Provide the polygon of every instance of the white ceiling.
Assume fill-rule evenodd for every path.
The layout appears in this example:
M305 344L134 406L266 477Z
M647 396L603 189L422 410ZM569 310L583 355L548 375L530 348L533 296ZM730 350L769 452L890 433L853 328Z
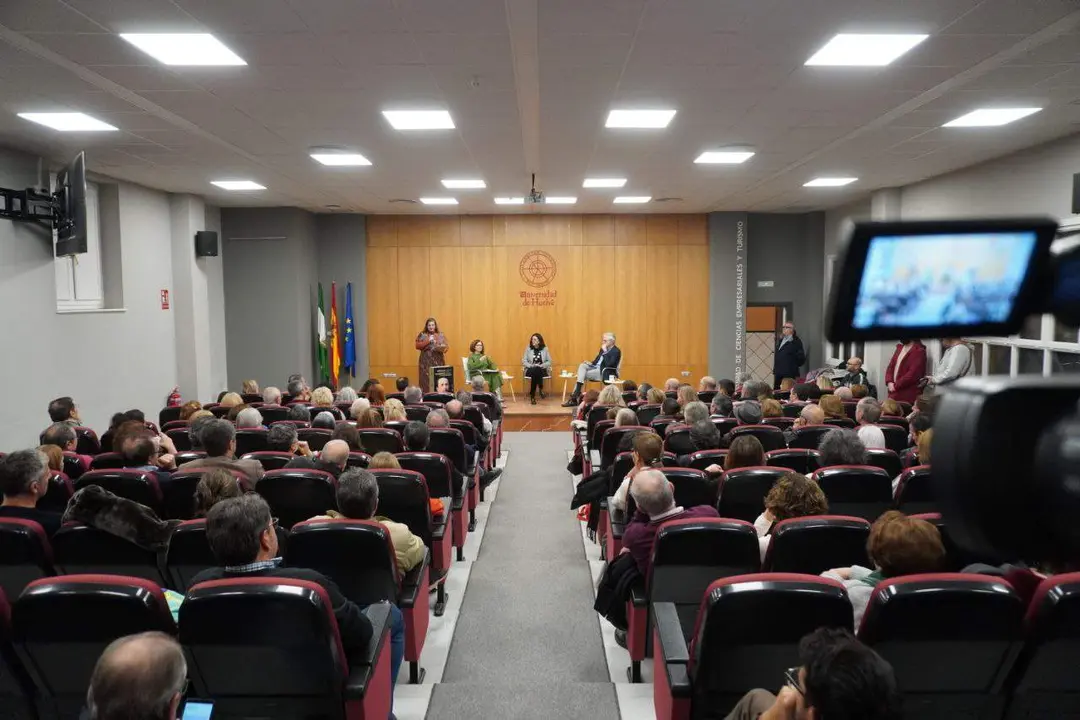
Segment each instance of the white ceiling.
M1080 2L1076 0L1 0L0 5L0 144L31 150L61 162L85 148L90 170L165 190L201 194L220 205L293 205L321 211L329 204L366 212L504 212L491 197L526 193L531 171L548 195L577 195L582 212L747 210L800 211L840 205L877 188L907 184L1080 130ZM249 63L245 68L166 68L121 40L116 32L210 31ZM804 67L803 62L835 33L844 32L928 32L931 38L886 68ZM120 127L121 133L60 134L25 122L15 112L81 110ZM666 131L611 131L602 127L608 108L633 105L675 107L679 113ZM458 129L431 133L394 133L379 113L385 108L447 107ZM942 129L941 124L976 107L992 105L1042 106L1044 111L1001 128ZM444 194L441 177L486 178L488 190L454 191L461 205L428 209L389 200ZM341 144L366 154L373 167L328 169L307 158L310 147ZM697 166L692 162L702 149L747 144L759 153L742 166ZM219 192L210 179L251 178L269 187L259 194ZM854 175L861 181L846 188L802 188L803 181L822 174ZM614 194L683 198L675 203L611 207ZM581 189L584 176L628 176L621 191Z

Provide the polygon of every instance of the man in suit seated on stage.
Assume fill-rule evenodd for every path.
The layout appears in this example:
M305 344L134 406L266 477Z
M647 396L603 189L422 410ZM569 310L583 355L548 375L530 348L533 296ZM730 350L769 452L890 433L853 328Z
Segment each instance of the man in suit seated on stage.
M601 348L593 362L583 362L579 365L576 384L572 394L568 401L564 403L562 407L576 407L580 402L581 393L584 383L588 380L599 381L618 376L618 368L621 362L621 351L615 344L615 334L608 332L602 335Z

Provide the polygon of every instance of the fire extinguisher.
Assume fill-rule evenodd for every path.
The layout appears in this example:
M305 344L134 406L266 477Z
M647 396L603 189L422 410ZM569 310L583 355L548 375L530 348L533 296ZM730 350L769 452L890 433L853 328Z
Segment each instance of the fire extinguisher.
M178 386L173 388L167 398L166 405L168 407L177 407L181 405L182 401Z

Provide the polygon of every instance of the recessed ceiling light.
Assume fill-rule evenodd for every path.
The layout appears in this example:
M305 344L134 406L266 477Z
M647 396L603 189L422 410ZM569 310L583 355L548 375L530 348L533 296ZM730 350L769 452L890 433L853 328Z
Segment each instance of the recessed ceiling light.
M486 184L484 180L480 179L442 179L443 186L449 189L481 189L486 188Z
M322 164L328 166L369 166L373 164L364 155L357 153L335 152L312 152L309 157Z
M614 204L643 204L651 201L651 196L616 196L613 201Z
M753 157L755 153L751 151L704 151L693 161L698 164L740 164Z
M246 62L212 35L203 33L121 33L120 37L154 58L166 65L179 66L244 66Z
M457 205L458 203L457 199L452 197L421 197L419 199L422 204L429 205Z
M525 201L524 197L494 197L494 203L498 205L523 205Z
M946 123L943 127L985 127L1005 125L1040 111L1042 108L985 108L973 111Z
M403 110L399 111L382 111L384 116L394 129L403 131L420 130L453 129L455 125L448 111L444 110Z
M666 128L677 112L672 109L622 109L610 111L606 121L606 128L644 128L649 129Z
M925 40L929 36L924 34L838 34L806 61L805 65L812 66L886 66Z
M231 191L249 191L266 190L265 186L250 180L218 180L211 183L220 188Z
M577 203L577 198L572 196L550 196L545 199L545 204L570 205Z
M850 177L819 177L804 183L803 187L835 187L844 186L855 182L858 178Z
M80 112L50 112L48 113L18 113L18 116L26 120L46 126L59 131L69 132L82 131L117 131L116 127Z
M582 188L621 188L627 183L627 178L586 178L583 182Z

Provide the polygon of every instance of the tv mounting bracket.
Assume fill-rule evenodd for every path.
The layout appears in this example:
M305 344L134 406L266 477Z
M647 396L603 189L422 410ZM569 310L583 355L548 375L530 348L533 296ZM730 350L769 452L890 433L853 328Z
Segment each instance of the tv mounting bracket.
M18 190L7 188L0 188L0 201L2 205L0 209L0 218L8 219L16 221L36 223L51 230L53 226L56 208L56 201L53 195L33 188Z

